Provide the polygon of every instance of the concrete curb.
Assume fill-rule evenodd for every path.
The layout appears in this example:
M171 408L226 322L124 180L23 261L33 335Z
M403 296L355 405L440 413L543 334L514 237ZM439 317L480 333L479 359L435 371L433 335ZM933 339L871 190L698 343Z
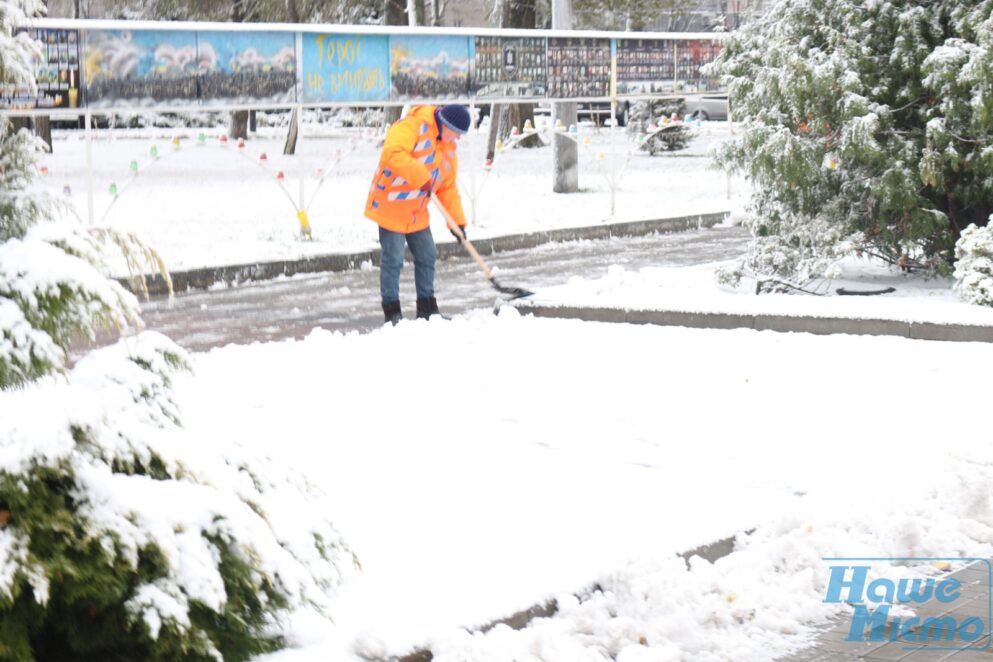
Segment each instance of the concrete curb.
M541 604L534 605L503 619L496 620L479 627L470 628L471 632L485 633L501 625L517 630L526 629L535 618L546 618L554 616L558 610L557 600L553 599ZM708 543L677 554L688 563L691 557L698 556L712 563L732 553L736 536L731 536ZM434 653L429 649L417 649L408 655L389 658L388 662L431 662ZM604 590L598 585L594 585L576 594L581 600L587 599L594 594ZM755 529L749 529L744 533L749 534Z
M531 314L538 317L617 323L646 324L714 329L733 329L740 328L786 332L800 332L822 335L837 334L897 336L911 339L978 342L993 342L993 326L915 322L881 319L855 319L832 317L794 316L762 314L711 313L665 310L632 310L570 306L548 306L520 301L513 304L523 314Z
M304 273L345 271L358 268L366 261L378 266L380 259L379 248L355 253L318 255L294 260L282 260L203 268L170 273L175 292L191 289L205 289L218 282L231 283L264 280ZM667 233L714 226L729 217L729 211L677 217L543 231L472 240L473 245L481 255L531 248L547 243L585 239L589 240L641 236L656 232ZM437 245L439 259L467 257L464 249L454 242ZM167 289L161 276L155 275L147 279L150 294L166 294ZM126 288L131 287L127 279L118 279Z

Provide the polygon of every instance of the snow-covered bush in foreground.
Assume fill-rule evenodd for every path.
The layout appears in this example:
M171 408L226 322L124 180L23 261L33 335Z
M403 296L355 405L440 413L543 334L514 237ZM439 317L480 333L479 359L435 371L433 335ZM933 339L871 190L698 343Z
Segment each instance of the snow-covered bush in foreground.
M987 226L980 228L970 224L963 232L955 247L956 264L954 273L955 289L962 298L972 304L993 306L993 227Z
M302 517L308 510L309 488L295 483L272 466L234 452L228 458L183 434L169 390L170 380L187 362L181 349L159 334L145 333L86 356L65 379L50 378L4 395L0 430L0 659L241 659L279 646L281 610L307 606L322 609L353 561L330 522L320 517Z
M903 0L866 3L859 0L780 0L764 17L733 33L710 73L727 81L735 119L741 131L716 153L719 165L750 178L754 182L749 224L755 239L744 261L723 279L734 282L743 272L798 283L824 275L839 258L857 251L907 268L949 273L958 233L970 223L985 225L993 207L993 44L993 4L987 0L957 0L937 3Z
M170 381L188 363L181 349L162 336L145 333L87 355L66 375L69 348L74 338L94 338L99 329L133 330L141 325L136 297L102 274L102 244L111 243L128 252L155 256L128 237L56 222L55 203L36 184L38 154L44 144L0 116L0 660L238 660L280 646L281 617L293 608L325 608L334 588L354 560L329 522L310 508L313 496L307 486L232 447L222 454L216 440L192 440L180 427L180 415L170 396ZM0 83L33 88L32 45L24 35L13 36L15 26L40 9L35 0L0 1Z

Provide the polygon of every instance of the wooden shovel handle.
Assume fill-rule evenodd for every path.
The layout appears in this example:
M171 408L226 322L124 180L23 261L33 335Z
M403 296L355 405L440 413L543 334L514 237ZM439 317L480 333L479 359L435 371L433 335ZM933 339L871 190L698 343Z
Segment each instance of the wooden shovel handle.
M492 280L493 276L491 271L481 257L471 242L467 239L462 231L449 212L436 196L430 195L431 199L435 204L445 218L448 228L460 239L462 244L477 263L483 272L487 279Z

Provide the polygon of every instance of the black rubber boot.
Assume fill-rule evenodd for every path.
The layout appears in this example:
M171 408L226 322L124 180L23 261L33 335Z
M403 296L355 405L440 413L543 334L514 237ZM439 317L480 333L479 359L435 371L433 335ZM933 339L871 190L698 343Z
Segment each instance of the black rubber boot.
M428 319L434 316L444 319L448 319L441 315L435 297L428 298L417 298L417 319Z
M402 320L402 313L399 300L394 302L384 302L382 305L385 319L384 323L389 323L395 326Z

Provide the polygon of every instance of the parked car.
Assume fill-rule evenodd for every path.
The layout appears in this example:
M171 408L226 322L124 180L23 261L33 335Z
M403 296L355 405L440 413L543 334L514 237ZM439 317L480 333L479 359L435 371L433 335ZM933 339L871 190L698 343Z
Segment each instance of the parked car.
M728 120L728 98L727 94L707 94L699 96L686 97L686 113L692 117L704 120Z

